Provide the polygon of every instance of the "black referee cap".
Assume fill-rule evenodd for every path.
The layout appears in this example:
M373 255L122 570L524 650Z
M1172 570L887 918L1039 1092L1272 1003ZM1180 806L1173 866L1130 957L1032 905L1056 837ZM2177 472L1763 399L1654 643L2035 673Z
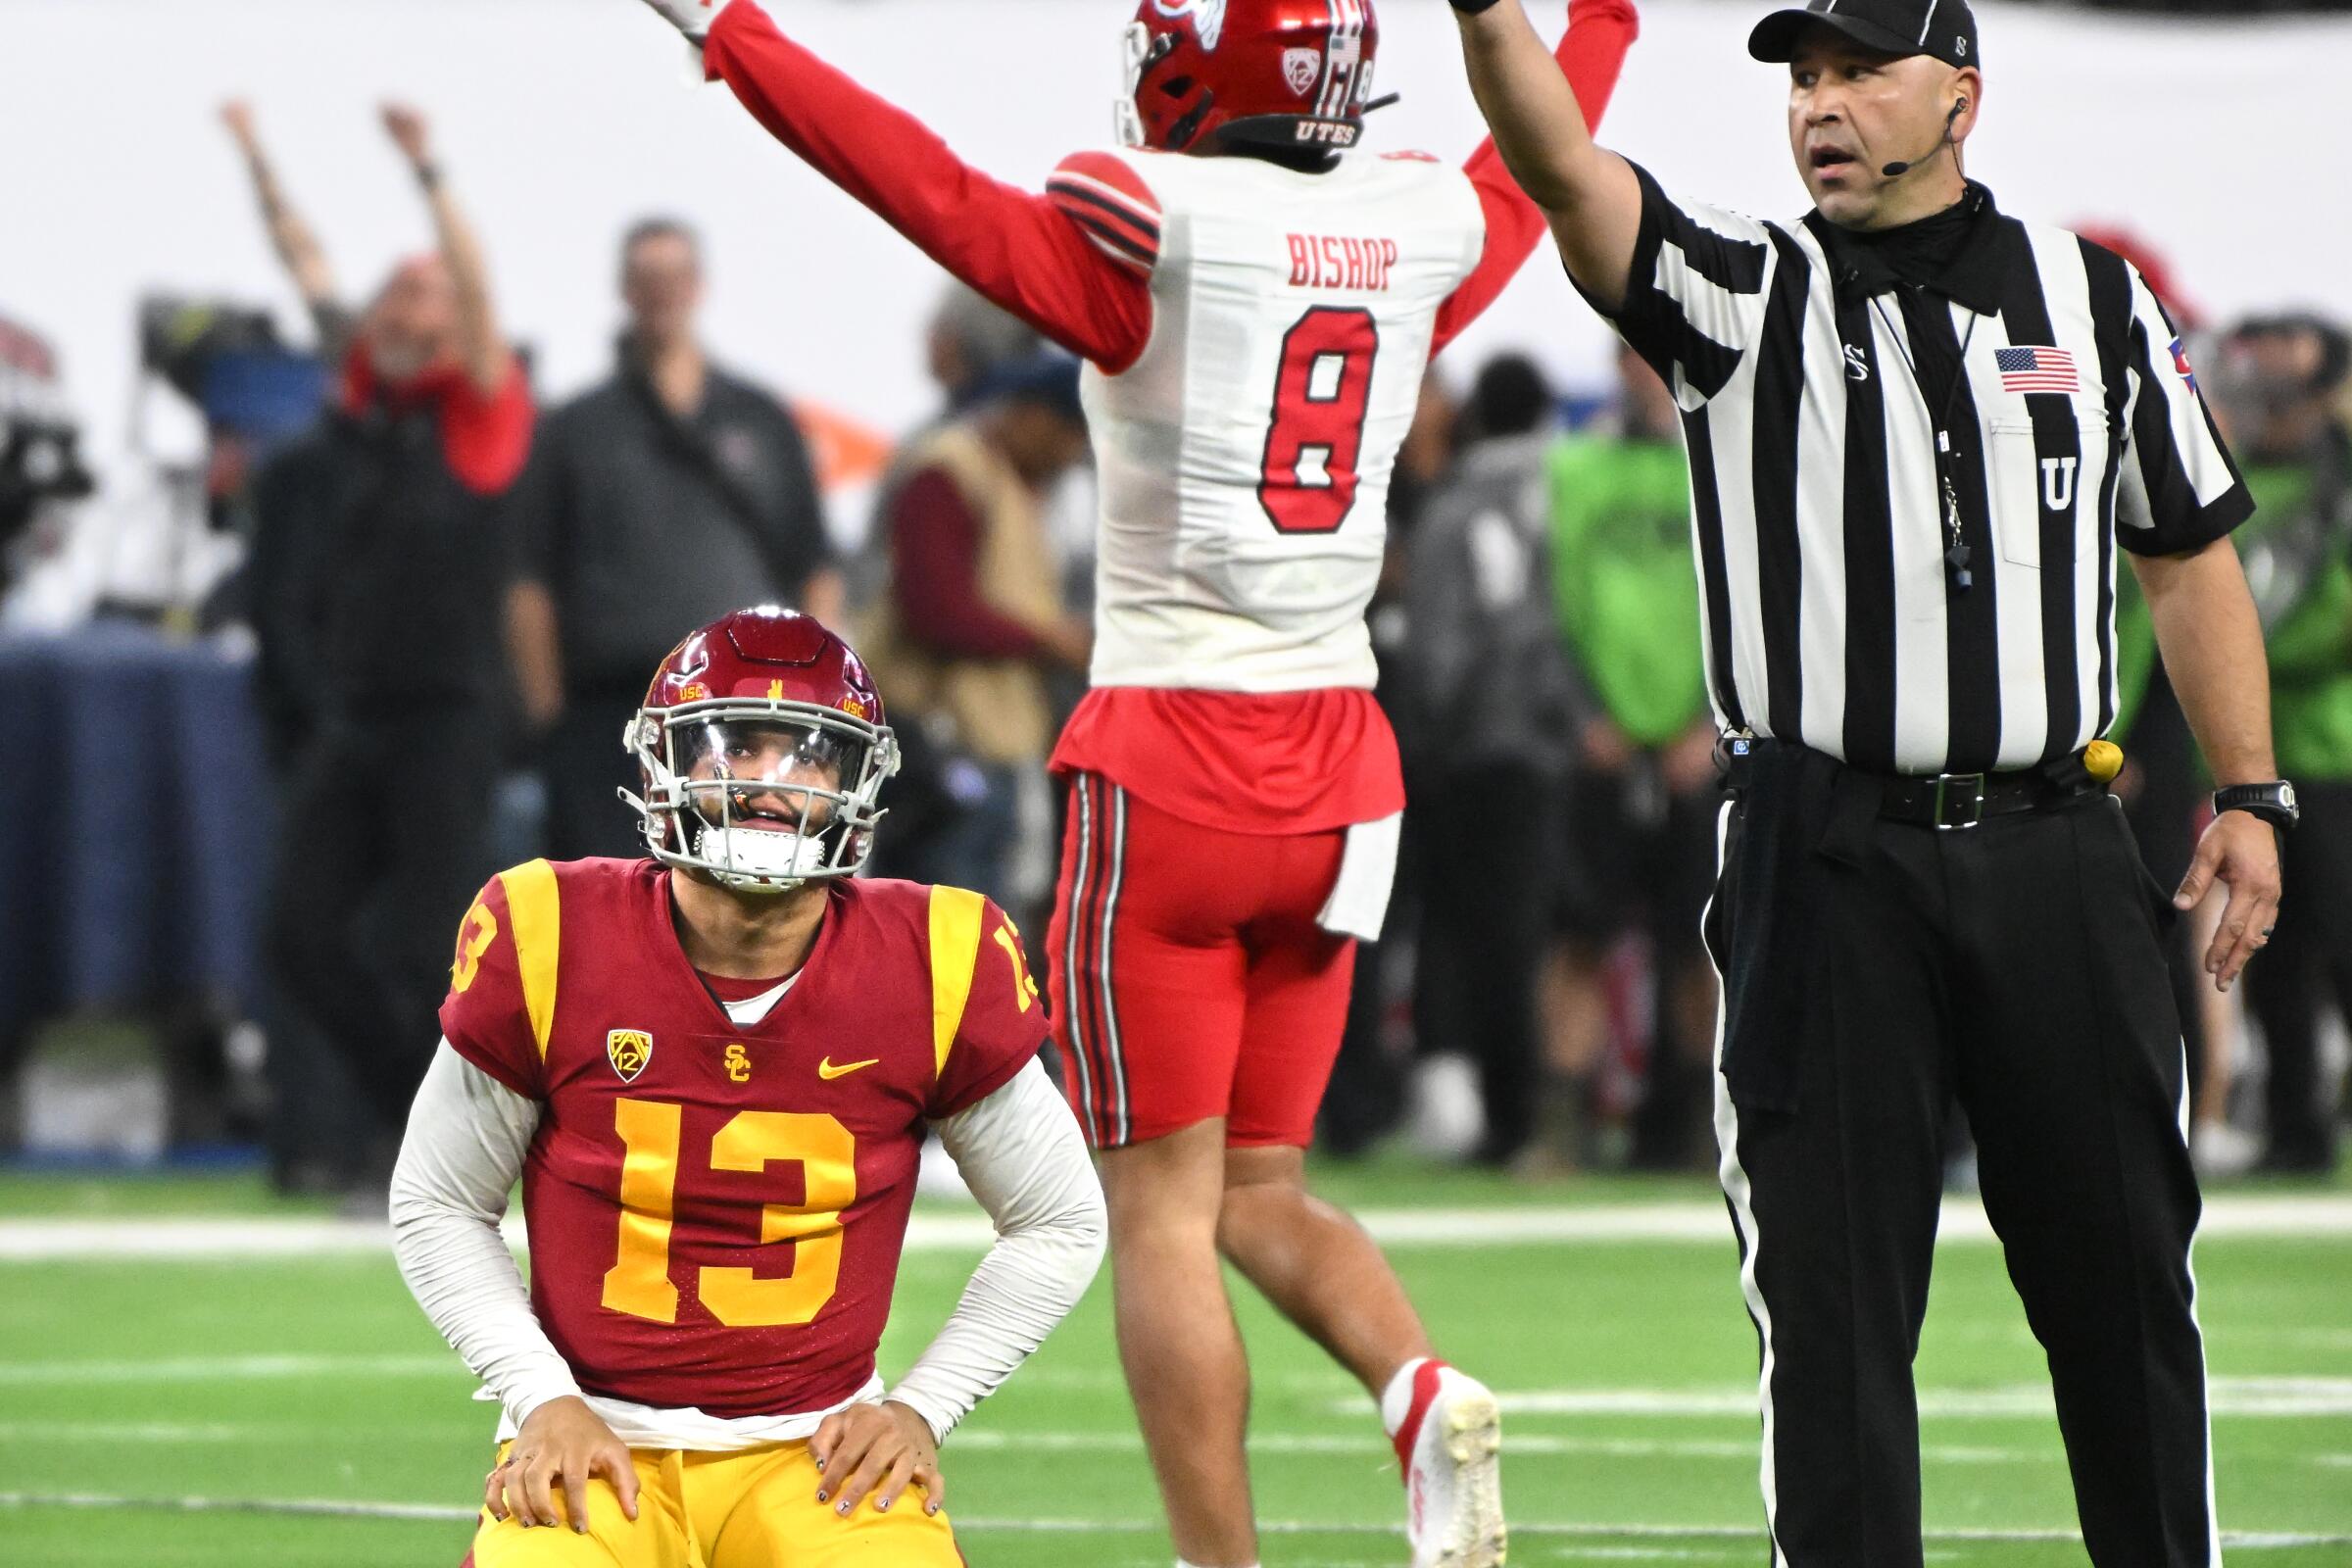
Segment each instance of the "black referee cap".
M1806 24L1817 22L1835 28L1868 48L1896 57L1926 55L1956 67L1981 66L1977 26L1967 0L1812 0L1802 9L1785 9L1764 18L1752 31L1748 47L1755 60L1785 64L1792 58L1798 38Z

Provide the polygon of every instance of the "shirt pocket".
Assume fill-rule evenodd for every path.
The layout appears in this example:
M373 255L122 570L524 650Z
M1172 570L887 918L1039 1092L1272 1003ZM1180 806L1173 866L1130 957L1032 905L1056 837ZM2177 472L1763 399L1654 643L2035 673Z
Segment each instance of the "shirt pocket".
M2075 565L2085 531L2085 512L2095 510L2107 461L2108 425L2104 410L2076 406L2073 411L2074 448L2066 449L2067 424L2054 418L2041 426L2025 416L1999 416L1989 421L1990 443L1986 473L1993 531L2004 564L2032 569Z

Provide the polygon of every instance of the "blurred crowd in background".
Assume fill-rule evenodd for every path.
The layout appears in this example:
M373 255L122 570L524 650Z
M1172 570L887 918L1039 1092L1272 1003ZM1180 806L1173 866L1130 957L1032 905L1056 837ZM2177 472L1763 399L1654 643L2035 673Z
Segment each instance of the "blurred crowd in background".
M276 253L309 309L308 334L289 341L267 309L163 296L141 303L143 370L204 420L204 461L95 474L34 318L0 325L0 720L24 746L0 827L0 1149L263 1147L286 1190L360 1188L379 1179L430 1050L457 919L487 875L524 858L641 854L621 734L656 664L683 633L746 603L797 605L846 632L873 666L906 754L875 871L980 888L1042 934L1059 804L1043 760L1086 680L1092 505L1077 367L968 292L944 291L926 344L938 396L863 485L827 488L842 440L782 392L736 376L696 325L710 258L688 218L653 214L617 237L614 357L606 380L557 399L501 330L481 247L416 112L387 108L384 128L415 175L433 242L366 291L350 290L279 183L250 114L224 110ZM1696 934L1715 869L1717 737L1706 701L1678 410L1666 388L1629 354L1606 388L1556 388L1529 357L1433 370L1392 492L1390 570L1372 621L1411 792L1398 895L1386 939L1365 953L1321 1142L1346 1156L1401 1135L1432 1155L1541 1174L1711 1166L1712 970ZM2271 643L2279 766L2303 797L2278 933L2238 998L2215 996L2194 963L2219 904L2180 922L2176 982L2195 1067L2194 1152L2208 1175L2330 1169L2344 1111L2342 1021L2352 1008L2352 343L2341 324L2299 313L2206 322L2144 244L2114 234L2191 331L2193 361L2262 507L2239 540ZM2170 888L2186 866L2208 789L2127 571L2116 585L2126 798L2154 879ZM163 1088L150 1137L125 1136L122 1054L106 1056L76 1123L70 1087L93 1012L133 1027ZM140 596L113 592L124 555L159 564Z

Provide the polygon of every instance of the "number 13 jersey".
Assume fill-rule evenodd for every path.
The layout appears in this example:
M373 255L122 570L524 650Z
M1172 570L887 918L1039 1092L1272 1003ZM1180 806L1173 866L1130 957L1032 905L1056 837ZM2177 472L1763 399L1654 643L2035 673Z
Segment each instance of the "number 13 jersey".
M1079 154L1061 164L1048 189L1112 258L1148 275L1155 313L1145 353L1115 375L1090 364L1083 384L1102 490L1094 685L1262 693L1372 687L1377 677L1364 613L1382 570L1389 480L1417 405L1441 307L1479 267L1488 228L1477 190L1462 171L1417 155L1348 158L1327 172L1306 174L1252 158L1200 158L1127 150Z
M925 1122L965 1109L1012 1079L1044 1043L1046 1018L1008 920L978 894L879 880L832 884L822 930L793 985L756 1026L737 1026L688 961L673 931L667 870L652 861L596 860L517 866L490 882L462 923L441 1027L454 1051L543 1109L522 1175L533 1312L586 1393L662 1409L696 1408L726 1419L821 1411L857 1396L873 1376L909 1213Z

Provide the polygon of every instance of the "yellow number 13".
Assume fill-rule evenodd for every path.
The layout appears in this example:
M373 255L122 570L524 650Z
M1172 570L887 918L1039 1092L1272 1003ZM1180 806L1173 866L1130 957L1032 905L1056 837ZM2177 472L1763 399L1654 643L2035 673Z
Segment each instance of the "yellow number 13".
M746 1110L731 1118L710 1141L710 1167L719 1171L758 1172L774 1163L799 1163L805 1172L806 1200L802 1205L769 1204L762 1208L761 1244L798 1243L792 1270L780 1277L760 1278L749 1268L702 1267L696 1294L714 1318L731 1327L765 1327L808 1324L837 1290L843 1241L841 1214L857 1198L855 1135L831 1115ZM606 1308L657 1322L675 1323L680 1293L669 1277L669 1247L681 1139L682 1106L623 1098L615 1102L616 1130L624 1146L617 1258L603 1280L602 1303Z

